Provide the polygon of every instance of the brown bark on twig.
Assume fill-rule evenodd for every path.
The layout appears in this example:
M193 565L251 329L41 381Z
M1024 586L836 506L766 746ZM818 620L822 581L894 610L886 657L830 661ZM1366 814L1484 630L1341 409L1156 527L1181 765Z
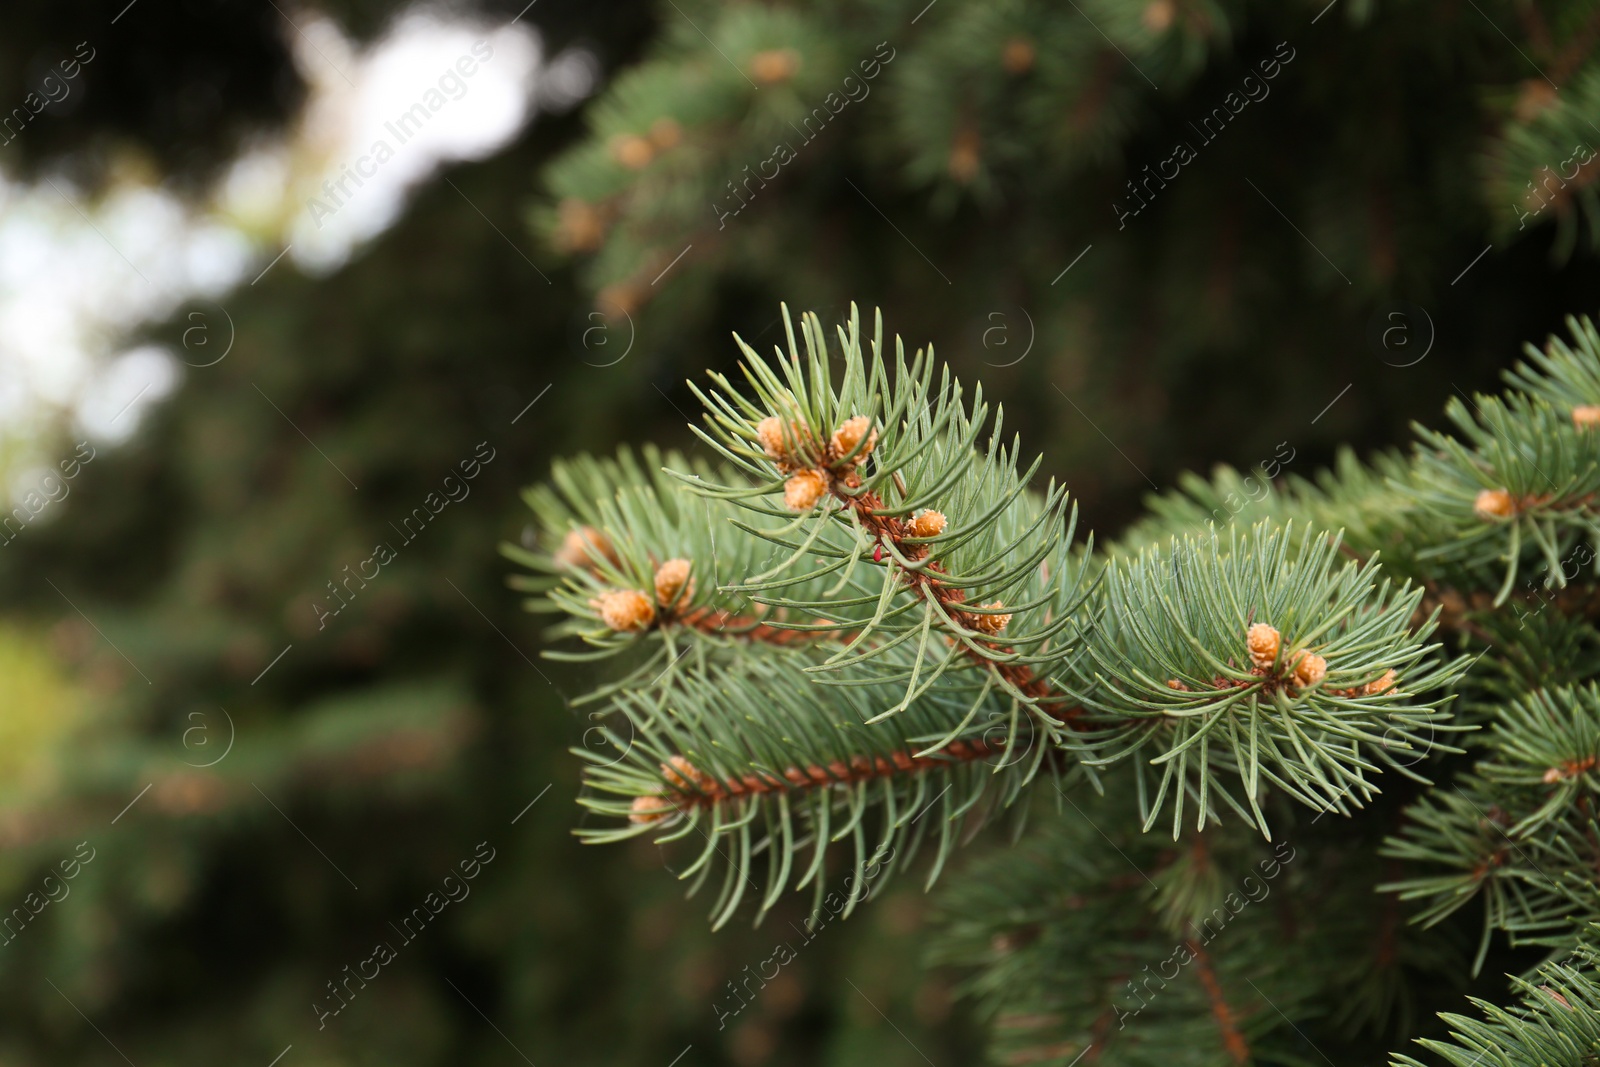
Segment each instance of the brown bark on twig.
M1192 939L1187 942L1187 946L1194 955L1197 967L1197 974L1207 995L1225 1047L1232 1059L1239 1064L1248 1064L1250 1057L1249 1047L1238 1028L1235 1013L1224 997L1222 989L1213 968L1209 957L1199 943Z

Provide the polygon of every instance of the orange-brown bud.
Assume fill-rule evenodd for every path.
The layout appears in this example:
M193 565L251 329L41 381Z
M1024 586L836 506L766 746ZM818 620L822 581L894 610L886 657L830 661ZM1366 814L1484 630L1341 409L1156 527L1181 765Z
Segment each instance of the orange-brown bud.
M650 291L639 285L626 281L620 281L605 286L596 294L595 303L596 309L606 315L621 314L627 317L642 308L650 295Z
M1018 77L1033 68L1036 56L1036 49L1032 42L1025 37L1018 36L1008 40L1003 47L1001 58L1002 69L1008 74Z
M850 462L861 462L874 449L877 436L876 431L871 429L871 420L866 416L855 416L844 421L834 432L831 439L831 444L834 457L841 460L850 457ZM860 445L860 451L851 458L851 454Z
M655 620L655 609L649 598L637 590L608 590L590 602L598 611L603 622L612 629L619 632L637 632L647 629Z
M651 126L649 132L649 139L655 150L664 151L673 147L682 139L682 127L677 121L669 117L663 117L656 120Z
M756 431L758 440L767 456L776 460L785 460L789 454L781 420L775 416L768 416L757 424Z
M712 783L712 777L693 765L682 756L674 755L661 765L661 772L666 781L675 788L681 791L705 791Z
M781 469L804 465L806 446L809 436L801 425L795 422L786 423L776 416L768 416L759 422L756 428L757 438L765 454L776 462Z
M967 613L967 618L972 629L992 636L1000 633L1008 624L1012 617L1011 613ZM997 609L1003 607L1003 603L997 600L981 606L987 609Z
M558 204L558 217L555 241L560 248L569 252L590 252L598 248L603 242L605 233L605 220L600 210L589 202L577 197L567 197Z
M1321 682L1326 675L1327 667L1325 658L1310 652L1300 652L1295 656L1294 671L1294 678L1299 687L1305 688L1313 686Z
M789 80L797 73L801 65L801 58L798 52L790 48L761 50L750 57L749 72L753 80L762 85L770 85Z
M560 565L572 568L585 568L593 566L595 555L615 565L620 563L614 548L604 533L594 527L582 526L568 531L553 558Z
M636 824L647 824L657 822L667 818L674 813L674 805L660 795L643 795L634 798L628 820Z
M1505 488L1483 490L1477 496L1474 503L1474 511L1480 518L1488 520L1509 518L1516 513L1516 505L1514 499Z
M693 583L691 577L691 563L688 559L676 558L665 562L657 569L654 580L657 603L664 609L670 609L681 600L693 595Z
M1519 123L1528 123L1557 102L1557 91L1541 77L1534 77L1524 81L1513 108ZM1528 194L1529 199L1536 195L1531 189Z
M1600 405L1580 405L1573 409L1572 416L1575 427L1579 429L1585 429L1600 426Z
M963 184L970 183L978 174L982 160L982 137L976 124L967 124L958 128L953 138L947 164L947 170L951 178Z
M655 149L649 139L632 134L620 134L613 137L607 145L612 158L625 167L632 170L640 170L649 164L655 155Z
M1276 660L1279 653L1281 642L1280 632L1268 623L1254 623L1247 632L1247 647L1253 665L1258 668L1269 668Z
M1173 21L1176 13L1174 3L1170 0L1153 0L1145 8L1141 15L1141 21L1145 28L1154 33L1160 33L1169 28Z
M946 515L936 510L929 509L919 512L908 524L908 530L911 536L921 538L929 538L938 536L945 530L947 523Z
M1394 670L1389 669L1379 678L1367 684L1365 688L1368 695L1380 695L1396 688L1398 680Z
M784 500L785 506L790 510L798 512L809 512L827 492L828 486L827 479L816 470L802 470L790 477L785 481Z

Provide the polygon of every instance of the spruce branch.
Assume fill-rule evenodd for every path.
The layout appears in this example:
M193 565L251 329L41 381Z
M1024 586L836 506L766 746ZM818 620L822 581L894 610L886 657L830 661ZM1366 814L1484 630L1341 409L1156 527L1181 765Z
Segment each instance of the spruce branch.
M1147 829L1170 799L1175 836L1188 800L1196 805L1196 828L1205 826L1216 798L1246 821L1268 831L1259 802L1262 780L1313 807L1344 812L1378 792L1372 776L1383 766L1414 778L1408 766L1452 729L1443 711L1449 685L1465 670L1465 662L1444 660L1427 640L1433 624L1408 629L1422 591L1378 582L1375 564L1343 560L1339 539L1260 523L1242 535L1235 529L1172 540L1167 548L1115 559L1106 571L1099 613L1084 637L1085 657L1076 692L1112 729L1081 748L1083 761L1099 767L1142 753L1150 758L1136 763L1142 799L1150 767L1161 772L1153 797L1141 805ZM1235 796L1218 775L1222 770L1242 778L1242 796Z
M1305 1010L1318 990L1307 971L1294 963L1319 945L1306 927L1286 937L1278 899L1302 861L1286 849L1274 854L1257 838L1208 832L1186 835L1176 852L1168 841L1127 831L1133 814L1126 803L1110 796L1051 821L1014 849L987 857L948 886L940 901L928 962L962 968L964 992L975 997L990 1026L991 1057L997 1063L1046 1063L1064 1067L1081 1055L1106 1063L1149 1067L1176 1062L1234 1064L1277 1059L1297 1036L1273 1005L1292 1014ZM1185 878L1185 872L1215 874L1190 885L1187 906L1171 911L1160 888ZM1215 872L1209 860L1192 860L1200 841L1215 837L1222 856Z
M1511 393L1504 397L1477 396L1469 405L1454 398L1445 413L1458 429L1457 438L1420 428L1421 444L1414 481L1420 508L1450 524L1447 532L1417 554L1419 561L1438 559L1471 567L1504 563L1504 576L1495 604L1508 599L1524 561L1524 545L1543 561L1548 585L1565 585L1564 561L1581 538L1592 546L1596 537L1595 503L1600 492L1600 465L1591 446L1578 435L1592 432L1574 426L1571 413L1530 394Z
M1543 590L1559 590L1560 610L1570 614L1596 613L1600 570L1600 334L1587 317L1567 322L1570 341L1552 337L1544 348L1527 347L1527 359L1505 375L1510 389L1502 396L1452 399L1446 410L1454 435L1417 427L1419 442L1409 455L1381 452L1368 466L1347 452L1313 481L1291 474L1272 484L1272 462L1248 475L1221 467L1210 480L1186 476L1177 492L1150 498L1152 517L1133 528L1113 555L1212 523L1301 520L1324 528L1343 528L1351 554L1365 559L1382 550L1387 571L1423 585L1449 627L1471 630L1482 617L1509 603L1540 609L1552 599Z
M1525 96L1525 103L1508 119L1497 143L1492 144L1487 161L1486 174L1500 234L1509 237L1545 223L1556 224L1555 254L1565 259L1577 249L1580 231L1587 228L1589 248L1600 246L1600 199L1595 182L1597 145L1600 140L1590 122L1600 110L1600 71L1591 64L1569 79L1558 73L1591 50L1581 44L1552 67L1563 90L1559 95L1542 83Z
M687 497L676 480L663 473L663 466L688 467L681 457L645 448L642 463L624 448L614 460L580 457L556 463L549 483L529 490L524 496L539 524L534 548L505 544L502 553L535 573L513 576L511 587L533 594L525 603L529 611L561 613L565 618L550 631L553 638L578 636L606 657L634 647L636 635L699 637L784 644L807 641L830 633L775 626L773 612L734 591L735 578L761 566L771 547L730 523L735 513L725 502ZM569 653L554 651L554 658L575 658Z
M1470 998L1483 1017L1475 1018L1453 1013L1440 1016L1452 1033L1449 1041L1427 1039L1416 1042L1455 1067L1526 1067L1531 1064L1555 1067L1588 1067L1600 1052L1600 961L1592 944L1593 930L1588 939L1564 960L1543 965L1532 978L1512 978L1519 1004L1505 1008L1477 998ZM1391 1058L1392 1067L1424 1067L1419 1059L1403 1054Z
M1440 656L1431 617L1412 628L1422 589L1381 580L1376 560L1346 561L1339 536L1293 518L1174 539L1166 549L1101 557L1074 541L1076 515L1064 487L1030 488L1039 467L1001 436L1001 416L924 351L886 345L880 316L868 340L854 311L832 343L814 314L795 321L784 314L787 345L765 359L744 345L740 387L722 374L696 390L708 414L698 432L718 466L645 452L649 472L630 456L559 464L550 485L529 492L544 547L505 550L537 573L514 583L536 594L529 607L564 615L552 633L590 642L589 658L617 658L625 674L591 694L609 750L580 752L590 764L585 805L619 822L583 833L589 839L703 840L704 849L686 873L698 883L725 864L713 917L725 923L746 893L752 859L769 857L758 912L767 909L800 864L810 885L832 840L852 837L858 870L876 856L906 857L925 832L937 834L936 876L961 825L978 826L1018 801L1039 772L1094 779L1125 763L1146 830L1170 806L1175 837L1191 802L1197 827L1219 824L1223 809L1268 836L1264 799L1273 792L1323 811L1349 813L1374 797L1382 770L1422 780L1409 764L1448 748L1450 688L1467 664ZM941 804L914 832L912 812L930 795ZM868 850L861 827L880 825L878 847Z
M919 693L974 666L1051 730L1073 727L1078 711L1050 681L1070 652L1062 643L1088 594L1084 556L1071 543L1077 517L1064 489L1051 484L1041 496L1026 488L1040 461L1020 470L1016 448L1002 443L999 414L981 446L989 412L978 389L969 408L946 367L935 386L933 353L920 351L908 362L898 339L893 363L887 358L878 316L868 359L857 312L838 333L843 365L835 385L826 333L814 314L802 317L799 340L784 308L789 347L770 363L742 344L748 398L723 375L711 375L716 390L698 391L708 410L708 428L697 432L732 463L742 466L752 485L711 485L692 477L695 490L786 521L780 527L742 527L790 551L782 561L742 586L759 603L826 614L853 636L816 671L877 662L885 651L914 643L917 655L895 676L906 679L906 697L882 714L896 714ZM834 574L855 597L805 600L799 589ZM781 491L784 511L767 502Z
M1426 902L1414 921L1432 926L1479 897L1485 904L1477 967L1481 964L1494 931L1508 932L1513 942L1567 946L1588 922L1600 921L1600 902L1593 890L1594 871L1600 866L1600 774L1596 774L1596 755L1600 750L1600 690L1592 684L1534 692L1502 709L1486 746L1493 755L1447 789L1437 789L1408 808L1405 829L1385 843L1384 854L1419 865L1425 873L1387 885L1406 899Z
M829 845L849 840L858 884L865 867L881 863L891 872L910 860L929 837L935 839L930 884L961 837L1004 813L1040 771L1062 777L1045 744L1028 741L995 711L975 720L964 696L924 695L890 721L868 728L862 724L897 693L880 682L828 689L826 704L805 674L800 653L770 646L751 646L730 662L705 654L662 685L616 693L612 700L630 724L628 731L610 730L616 756L575 749L590 764L585 807L624 822L616 827L578 831L586 840L602 842L650 834L662 842L686 840L699 849L698 857L679 874L697 889L719 865L724 873L713 913L716 926L729 920L750 886L757 859L766 856L758 917L788 885L814 887L819 905Z

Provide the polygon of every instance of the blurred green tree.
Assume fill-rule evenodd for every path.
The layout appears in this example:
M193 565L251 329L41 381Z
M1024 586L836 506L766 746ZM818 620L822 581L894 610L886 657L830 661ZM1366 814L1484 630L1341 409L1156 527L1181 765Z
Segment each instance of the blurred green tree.
M1507 353L1587 306L1595 289L1594 147L1600 146L1600 79L1592 65L1593 5L1546 2L1461 9L1433 3L1104 0L962 4L921 0L731 4L698 0L663 9L663 31L643 62L620 75L590 109L592 134L549 167L534 223L576 261L599 314L636 317L644 346L721 352L728 328L766 346L779 299L839 321L851 300L883 309L906 337L941 338L941 355L1006 398L1013 423L1050 455L1099 522L1132 518L1140 492L1222 457L1248 466L1288 439L1301 457L1325 463L1338 441L1395 440L1459 389L1487 384Z
M544 662L487 546L524 533L516 491L563 455L646 433L684 445L685 376L732 363L730 327L764 346L779 338L778 296L829 313L853 298L883 304L906 335L958 338L944 353L1007 398L1012 421L1048 450L1103 531L1134 515L1139 493L1216 459L1253 464L1289 439L1307 469L1339 442L1386 443L1450 392L1484 382L1521 337L1540 335L1592 292L1595 266L1581 227L1590 171L1548 186L1541 168L1568 169L1591 95L1587 10L1569 3L1441 14L1443 5L1127 3L607 4L544 0L526 13L554 47L585 43L616 78L576 117L540 120L510 149L424 190L392 231L331 277L308 280L283 270L225 300L238 340L223 363L196 370L135 441L88 464L59 514L0 550L19 658L49 632L75 683L16 674L17 745L36 757L8 783L0 886L16 906L84 840L96 856L0 959L0 1055L20 1063L104 1062L107 1036L136 1063L309 1055L327 1062L669 1062L691 1044L702 1062L921 1062L870 1006L880 1005L940 1060L975 1056L976 1039L915 960L922 899L904 888L814 942L756 1006L719 1031L727 982L771 957L782 922L709 938L649 846L618 854L580 849L566 837L577 775L563 750L594 741L572 668ZM55 5L30 1L7 10L0 91L16 107L80 41L98 50L67 107L48 106L0 155L10 176L67 171L90 185L139 157L178 186L198 191L251 140L289 120L304 94L284 43L301 11L222 2ZM472 892L320 1031L313 1006L483 840L498 851ZM1293 49L1278 75L1134 217L1127 189L1279 51ZM393 530L479 450L495 457L414 539ZM1414 365L1380 333L1402 307L1431 315L1434 355ZM319 7L365 38L400 9L390 2L338 0ZM382 541L395 550L374 579L354 578ZM181 350L183 316L149 334ZM523 2L477 6L509 19ZM1562 88L1545 95L1530 62Z

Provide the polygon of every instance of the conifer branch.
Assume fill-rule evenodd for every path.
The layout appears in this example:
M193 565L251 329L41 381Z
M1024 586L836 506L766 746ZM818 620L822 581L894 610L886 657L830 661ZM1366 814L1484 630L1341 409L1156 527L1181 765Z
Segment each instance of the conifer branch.
M1581 1067L1591 1062L1600 1043L1600 977L1593 941L1596 930L1591 926L1583 942L1565 958L1542 965L1532 977L1511 979L1519 1004L1505 1008L1474 997L1469 999L1482 1015L1480 1019L1452 1013L1440 1016L1450 1030L1450 1041L1424 1039L1416 1042L1455 1067L1471 1067L1478 1064L1512 1067L1541 1064ZM1391 1058L1392 1067L1423 1067L1422 1061L1402 1053Z
M931 880L960 838L959 827L974 829L1003 814L1041 770L1059 781L1063 771L1048 758L1051 750L997 715L998 708L974 720L965 697L927 694L890 721L864 730L862 726L895 690L871 679L828 689L825 705L805 674L803 651L751 644L736 658L691 654L683 667L660 684L618 690L609 698L622 720L605 728L612 751L573 750L589 763L584 806L623 825L579 831L585 839L601 842L649 834L662 841L688 841L700 849L699 858L681 873L698 887L716 866L724 868L723 888L712 909L717 925L727 921L753 881L754 860L767 857L759 912L764 912L790 882L799 888L822 883L831 842L850 841L857 870L883 856L891 872L910 860L927 840L936 849Z
M1380 582L1376 562L1339 564L1340 538L1305 525L1302 537L1264 522L1245 534L1185 536L1159 552L1102 559L1074 541L1075 513L1063 487L1029 488L1040 461L1023 466L976 388L971 396L928 352L886 346L879 318L868 341L855 314L837 333L837 357L814 314L793 323L784 312L788 345L766 360L745 346L741 389L717 373L700 395L718 468L646 452L649 473L625 452L614 461L572 460L527 497L542 525L541 548L505 550L538 573L516 584L539 595L528 606L565 615L553 634L581 636L603 658L630 653L633 669L586 699L603 703L610 754L587 750L590 807L624 825L583 831L591 841L654 834L663 840L703 839L706 850L687 873L699 883L717 862L729 865L713 914L724 923L743 895L751 858L769 857L763 912L790 876L805 842L817 843L804 883L818 872L835 820L844 817L860 866L870 855L860 835L868 808L882 808L882 853L938 825L937 872L955 838L950 822L985 821L1020 798L1038 774L1096 777L1127 763L1146 829L1169 808L1175 837L1187 810L1202 828L1229 811L1267 835L1264 801L1273 791L1319 809L1349 812L1377 794L1380 770L1418 777L1408 764L1446 745L1448 689L1464 668L1427 643L1434 620L1410 627L1423 590ZM914 833L907 813L928 795L944 806Z
M1082 562L1069 554L1073 525L1064 492L1053 487L1040 499L1031 495L995 425L987 452L977 450L987 411L979 395L968 412L959 386L945 372L935 387L931 353L918 353L908 365L899 345L891 373L878 319L869 360L855 315L838 333L845 364L837 391L826 358L827 340L819 320L806 315L799 325L804 354L790 324L788 350L771 366L746 346L744 372L754 397L746 398L723 376L711 376L721 392L700 394L710 413L706 440L769 492L783 494L785 509L800 518L763 534L793 551L785 561L760 577L758 600L796 605L795 584L839 571L842 583L856 578L863 566L883 571L883 579L858 581L860 611L846 617L851 640L816 670L877 660L882 649L916 640L917 659L906 673L908 701L918 691L957 675L964 660L1051 729L1078 728L1081 712L1048 676L1065 662L1061 641L1084 597ZM760 514L780 514L734 486L695 484L696 490L735 500ZM834 561L819 571L807 571L801 557L805 551ZM909 591L912 603L893 606L896 590ZM848 604L804 604L825 612ZM1070 585L1052 578L1075 574ZM904 701L882 713L897 714Z
M710 807L730 800L787 791L792 792L839 786L930 770L949 763L978 760L1001 756L1001 748L981 739L951 742L937 753L941 759L903 747L885 756L853 756L848 760L835 760L824 766L785 767L781 771L746 774L736 779L720 780L696 768L681 756L671 756L661 769L669 787L659 795L660 800L645 796L635 800L629 819L644 824L656 822L679 810L694 807Z
M1495 758L1483 761L1448 790L1437 790L1409 808L1405 829L1385 843L1384 854L1420 865L1426 873L1390 884L1405 899L1426 902L1416 920L1428 926L1439 922L1479 896L1485 900L1485 914L1479 952L1480 964L1493 931L1506 931L1514 942L1566 947L1587 922L1600 921L1600 901L1593 892L1594 872L1600 868L1600 831L1595 827L1600 790L1596 753L1600 753L1600 690L1593 683L1579 688L1564 687L1531 693L1502 709L1490 742Z
M1184 943L1194 958L1197 976L1204 990L1227 1053L1236 1064L1244 1065L1250 1062L1251 1054L1248 1044L1238 1029L1234 1010L1227 1001L1208 954L1199 941L1191 939Z
M976 610L968 607L966 590L945 581L946 568L932 555L924 538L935 537L944 530L947 519L940 511L925 510L909 521L888 511L876 492L849 493L852 475L859 485L859 476L852 471L843 482L829 478L829 491L853 513L870 540L894 557L921 566L899 570L898 578L916 596L934 606L939 616L954 629L964 629L974 635L971 642L960 645L962 652L981 665L993 664L993 670L1015 691L1029 698L1039 710L1068 728L1077 728L1083 709L1073 706L1065 694L1036 673L1028 664L1016 661L1017 650L998 641L976 635L999 633L1013 618L998 602Z
M511 586L535 595L526 602L530 612L560 611L566 619L551 631L554 638L576 635L610 655L633 647L632 635L676 632L735 642L745 641L787 645L838 637L834 630L776 625L784 614L731 592L724 582L757 566L768 546L733 526L727 505L708 500L683 506L679 485L661 473L663 465L685 466L680 457L645 448L643 466L624 448L613 461L579 457L556 465L549 484L531 489L525 497L539 522L538 548L502 544L502 553L536 573L512 577Z

